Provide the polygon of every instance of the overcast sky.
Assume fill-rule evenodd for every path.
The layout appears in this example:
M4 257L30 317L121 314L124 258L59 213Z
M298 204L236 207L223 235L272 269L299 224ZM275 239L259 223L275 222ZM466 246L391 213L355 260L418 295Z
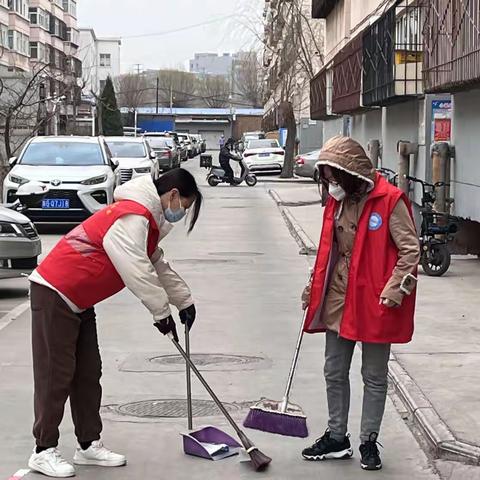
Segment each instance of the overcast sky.
M259 13L265 0L79 0L78 23L80 27L92 27L98 36L118 36L123 38L122 51L122 69L125 73L133 69L134 64L142 64L143 68L170 68L187 67L189 59L197 52L212 52L221 53L249 49L255 41L256 36L243 25L257 23L257 29L261 26ZM154 36L145 36L137 38L127 38L146 34L161 33L174 30L180 31ZM197 24L204 24L195 28L187 28ZM217 19L223 19L214 23L206 23ZM251 11L256 8L256 13Z

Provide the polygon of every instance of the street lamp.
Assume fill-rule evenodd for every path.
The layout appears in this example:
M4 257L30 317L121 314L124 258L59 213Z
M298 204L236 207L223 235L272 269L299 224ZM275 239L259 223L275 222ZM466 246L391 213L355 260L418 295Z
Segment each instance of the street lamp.
M66 97L67 96L63 95L57 98L47 97L46 100L51 103L53 107L51 112L53 117L54 123L54 136L58 136L58 106L66 100Z

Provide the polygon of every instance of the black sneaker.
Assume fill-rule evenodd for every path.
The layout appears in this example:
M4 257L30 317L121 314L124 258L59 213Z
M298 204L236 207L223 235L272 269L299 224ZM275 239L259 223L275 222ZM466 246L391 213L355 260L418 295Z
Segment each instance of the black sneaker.
M330 432L328 429L324 435L315 442L315 444L310 447L303 450L302 455L306 460L315 461L330 459L342 459L351 458L353 455L353 450L350 443L349 437L347 436L340 442L330 437Z
M361 469L366 470L373 471L382 469L382 464L377 445L378 434L374 432L369 435L369 440L364 443L360 446L361 462Z

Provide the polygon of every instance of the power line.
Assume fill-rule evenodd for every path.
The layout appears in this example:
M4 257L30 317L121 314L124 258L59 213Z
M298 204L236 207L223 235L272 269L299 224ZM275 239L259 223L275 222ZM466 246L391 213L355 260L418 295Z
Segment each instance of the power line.
M134 35L122 36L122 40L125 39L130 39L161 36L184 31L219 22L230 18L237 17L234 14L226 16L222 17L218 17L214 19L196 24L186 26L175 29L158 32L139 34Z

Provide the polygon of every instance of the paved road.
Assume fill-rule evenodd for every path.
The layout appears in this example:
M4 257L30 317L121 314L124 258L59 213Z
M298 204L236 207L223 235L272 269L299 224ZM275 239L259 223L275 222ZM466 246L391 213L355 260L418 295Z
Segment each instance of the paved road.
M308 263L298 255L298 249L263 184L255 188L205 187L206 204L197 230L188 239L181 224L166 241L164 246L167 256L192 287L198 305L199 317L193 333L192 350L197 353L247 356L250 363L217 364L201 367L213 387L225 401L237 408L235 416L239 421L245 416L244 404L264 397L277 398L281 396L300 320L299 296L308 273ZM78 477L85 479L171 478L177 480L254 478L254 474L236 458L214 463L182 455L180 433L187 427L184 418L146 420L117 414L116 406L133 402L164 399L181 399L184 395L184 374L181 366L169 365L166 369L151 359L158 356L175 354L173 347L153 330L150 316L129 292L123 292L98 307L99 333L103 358L105 419L104 440L113 448L128 454L129 466L118 470L78 469ZM293 400L302 405L308 415L311 438L302 440L251 432L251 437L259 447L274 458L271 468L261 477L278 480L329 478L357 479L360 474L357 449L354 460L319 464L302 461L299 451L322 433L326 424L325 388L322 376L323 336L308 336L305 341L294 389ZM29 345L29 317L27 313L0 332L0 480L25 466L31 447L32 394L31 361ZM427 459L389 400L382 439L385 468L377 477L384 479L437 479ZM362 387L359 372L359 356L357 351L352 369L352 402L351 425L352 438L356 450ZM75 443L68 413L62 426L61 450L71 459ZM222 417L215 415L195 420L196 425L211 423L230 430ZM209 399L200 385L194 381L194 398L205 400ZM205 173L190 167L203 183ZM59 237L47 236L46 243L52 244ZM28 480L38 477L29 473Z

